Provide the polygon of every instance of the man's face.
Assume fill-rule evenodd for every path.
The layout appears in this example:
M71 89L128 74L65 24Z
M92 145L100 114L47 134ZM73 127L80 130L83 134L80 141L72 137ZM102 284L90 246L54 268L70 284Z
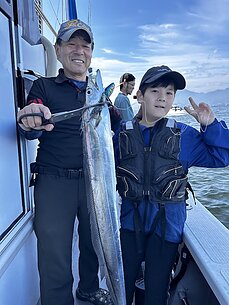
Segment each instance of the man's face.
M56 44L55 49L56 47L56 52L58 60L62 63L64 70L66 76L73 79L84 81L86 80L87 70L90 65L92 56L92 47L91 43L86 42L81 36L75 36L67 42L62 41L60 45Z
M131 95L134 89L135 85L135 80L131 81L128 82L126 80L123 84L123 88L126 94L127 95Z
M148 87L145 92L144 97L141 92L142 91L138 91L137 95L138 99L138 102L142 105L142 109L143 113L142 114L147 122L151 123L156 121L167 115L167 114L171 108L175 97L175 92L174 87L173 85L169 85L166 87Z

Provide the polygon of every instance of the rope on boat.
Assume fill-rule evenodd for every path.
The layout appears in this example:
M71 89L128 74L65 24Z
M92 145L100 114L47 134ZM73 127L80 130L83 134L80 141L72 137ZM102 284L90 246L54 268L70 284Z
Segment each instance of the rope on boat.
M48 27L55 36L56 37L57 37L57 33L50 23L45 15L39 6L37 2L35 2L35 8L37 12L37 13L44 21L47 25Z
M51 6L51 7L56 19L56 23L57 21L60 26L61 23L58 17L58 13L60 4L60 0L59 0L58 4L57 13L55 10L53 4L51 0L49 0L49 2Z
M91 26L91 0L88 0L88 25Z

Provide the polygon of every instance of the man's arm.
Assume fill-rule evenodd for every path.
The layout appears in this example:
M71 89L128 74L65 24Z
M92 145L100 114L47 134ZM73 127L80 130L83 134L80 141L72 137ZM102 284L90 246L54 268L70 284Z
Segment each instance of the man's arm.
M130 104L130 102L127 96L122 95L118 95L114 103L120 114L123 120L128 121L133 119L133 112L132 108Z
M39 79L34 82L30 92L27 99L27 105L17 113L17 120L20 127L20 128L26 132L31 132L35 130L39 131L43 130L50 131L55 127L51 124L47 124L49 125L42 126L42 121L40 117L35 115L25 117L21 119L19 118L23 115L29 114L28 115L39 113L43 113L45 119L49 119L51 117L51 113L48 107L43 104L43 102L45 99L45 95L44 91L42 87L42 81L43 80Z
M28 131L25 130L20 127L20 124L18 124L18 129L20 134L28 140L32 140L37 139L42 135L43 131L36 130L32 130Z

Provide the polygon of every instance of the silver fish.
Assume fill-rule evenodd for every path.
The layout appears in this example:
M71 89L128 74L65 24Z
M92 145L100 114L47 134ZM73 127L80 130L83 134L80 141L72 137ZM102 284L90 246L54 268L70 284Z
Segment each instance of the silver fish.
M119 226L118 213L116 201L116 185L115 166L109 110L106 102L107 98L104 91L100 71L97 70L96 76L89 75L88 83L86 93L86 106L92 105L101 102L101 106L92 107L88 109L83 113L82 118L83 145L84 159L84 170L87 189L87 201L90 218L92 242L99 261L101 278L105 277L107 286L112 298L114 305L126 305L124 279L119 232Z

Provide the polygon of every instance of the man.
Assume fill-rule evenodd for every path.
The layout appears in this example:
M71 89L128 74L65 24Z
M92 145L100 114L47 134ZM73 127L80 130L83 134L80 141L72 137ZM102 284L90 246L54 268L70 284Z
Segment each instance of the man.
M134 89L135 85L135 78L132 74L128 73L126 73L121 76L120 81L120 92L116 98L114 104L118 110L122 118L122 120L127 121L132 120L134 116L134 114L128 95L131 95Z
M99 289L98 270L98 260L93 248L91 240L90 226L87 208L85 184L83 174L83 153L81 131L81 118L77 117L53 124L42 126L41 118L33 113L43 113L45 119L49 119L52 113L72 110L84 106L87 81L87 71L91 61L94 44L92 31L88 25L79 20L71 20L62 24L59 30L55 46L57 57L63 66L57 77L41 78L35 81L28 97L28 105L18 112L18 118L25 113L29 115L24 117L19 125L27 139L39 138L39 145L36 162L31 165L31 170L36 177L34 181L35 215L34 227L38 242L38 264L40 276L41 305L74 305L72 291L73 278L72 271L72 240L75 217L77 215L79 222L78 228L80 253L79 260L79 281L76 293L77 298L84 301L88 301L96 305L112 305L109 293L103 289Z

